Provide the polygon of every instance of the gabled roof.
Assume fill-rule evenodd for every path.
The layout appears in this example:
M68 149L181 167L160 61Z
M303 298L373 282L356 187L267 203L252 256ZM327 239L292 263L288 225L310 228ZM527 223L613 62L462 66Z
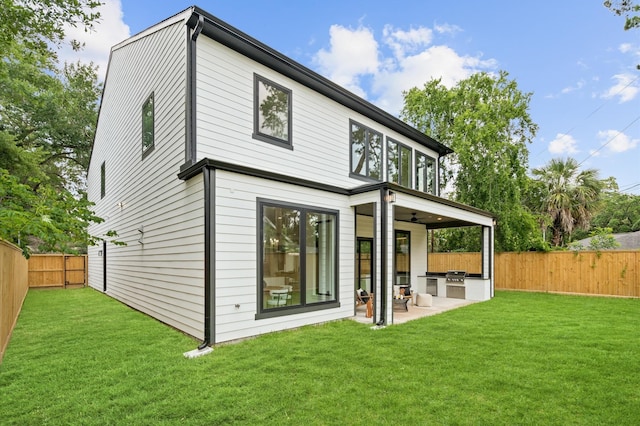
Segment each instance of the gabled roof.
M264 44L196 6L189 8L193 13L186 23L194 29L202 16L202 34L222 44L255 61L260 63L301 84L403 135L442 155L453 153L452 149L426 135L395 117L326 78Z
M640 231L633 232L612 234L613 238L621 245L612 250L640 250ZM592 238L593 237L589 237L584 239L576 241L575 243L580 244L584 247L588 247Z

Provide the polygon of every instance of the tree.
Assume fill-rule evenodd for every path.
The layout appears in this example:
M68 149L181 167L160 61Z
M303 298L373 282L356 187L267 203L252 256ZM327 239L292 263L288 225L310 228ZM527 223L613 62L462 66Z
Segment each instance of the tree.
M533 174L544 188L540 208L542 212L548 216L552 233L552 246L559 247L565 243L575 229L589 229L593 214L597 207L604 182L598 179L598 172L594 169L580 170L577 161L571 157L565 160L557 159L552 159L547 166L532 170Z
M625 21L624 30L626 31L635 28L640 28L640 5L634 4L634 0L606 0L603 4L618 16L625 15ZM640 70L640 64L636 66ZM635 12L635 15L631 14Z
M97 239L111 236L94 237L85 232L89 223L103 221L92 213L91 206L82 190L96 121L98 100L101 90L94 65L69 64L59 67L55 50L63 41L65 25L83 25L87 30L100 15L93 9L101 4L96 0L53 0L45 2L30 0L0 0L0 141L0 237L19 245L27 257L31 246L46 250L73 252L83 245L95 243Z
M592 229L599 228L611 228L611 232L616 233L634 232L640 230L640 196L615 192L603 192L602 197L601 206L595 213L592 219L591 224ZM584 238L581 236L576 236L576 238Z
M518 251L540 246L541 240L536 241L536 223L533 216L523 205L522 198L529 181L527 176L528 154L527 144L534 138L538 128L529 115L529 104L532 93L524 93L519 90L515 81L508 79L508 73L502 71L497 75L479 73L459 82L452 88L445 87L439 79L428 81L422 89L413 88L404 93L403 119L428 135L451 147L456 152L447 156L441 164L441 185L451 189L451 197L457 201L489 211L497 216L496 237L496 251ZM478 249L479 241L474 234L466 231L455 231L469 249Z

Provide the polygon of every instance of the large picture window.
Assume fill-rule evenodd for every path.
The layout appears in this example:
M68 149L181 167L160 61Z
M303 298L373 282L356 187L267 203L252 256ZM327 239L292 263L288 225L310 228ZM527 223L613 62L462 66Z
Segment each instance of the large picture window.
M381 180L382 176L382 134L353 121L350 121L350 128L351 164L351 174L377 180Z
M387 180L390 182L396 183L405 187L411 188L411 171L412 149L387 137Z
M154 107L154 94L152 93L143 104L142 111L142 150L143 156L153 149L155 136L154 127L155 116Z
M258 303L261 313L278 312L286 313L337 301L338 246L337 242L338 216L337 212L301 206L266 202L259 202L259 214L262 219L260 232L259 269L260 290Z
M416 154L416 187L415 189L435 195L436 189L436 168L435 159L432 158L422 153L418 152Z
M291 90L285 88L273 82L254 74L254 132L253 137L260 140L291 148L292 144L291 134L292 129L291 116Z

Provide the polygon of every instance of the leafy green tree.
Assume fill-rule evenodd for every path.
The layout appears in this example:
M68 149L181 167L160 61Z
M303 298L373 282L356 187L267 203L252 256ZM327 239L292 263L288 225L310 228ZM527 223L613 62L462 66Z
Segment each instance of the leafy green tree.
M601 208L595 214L591 222L592 228L611 228L613 233L620 233L640 231L640 196L615 192L605 192L602 196Z
M534 138L538 128L529 115L529 104L532 93L524 93L519 90L515 81L508 78L508 72L502 71L497 75L479 73L459 82L452 88L445 87L439 79L429 81L421 88L413 88L404 93L403 119L428 135L451 147L456 152L445 157L441 169L441 185L451 189L451 197L457 201L489 211L497 216L496 237L496 251L518 251L541 247L542 241L538 236L535 217L523 205L523 195L529 183L527 175L528 155L527 145ZM478 250L480 243L474 232L462 229L451 231L467 250Z
M88 223L103 221L93 214L83 189L97 114L97 107L101 88L98 83L96 69L92 64L66 64L60 68L55 49L63 42L65 25L90 27L100 15L94 10L101 2L89 0L51 0L46 2L30 0L0 0L0 148L0 237L20 246L27 257L31 247L43 250L74 252L83 245L95 243L97 238L86 233ZM114 236L110 233L99 238Z
M541 211L548 216L552 233L551 241L553 246L558 247L566 243L575 229L589 229L592 217L598 206L602 189L604 185L604 181L598 179L598 172L594 169L580 170L577 161L571 157L565 160L553 158L547 166L532 170L533 175L543 186L543 191L541 203Z

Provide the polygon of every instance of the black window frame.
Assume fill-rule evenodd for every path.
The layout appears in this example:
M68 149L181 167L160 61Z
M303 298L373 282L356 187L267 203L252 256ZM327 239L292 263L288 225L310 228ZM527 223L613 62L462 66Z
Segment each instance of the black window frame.
M152 92L146 99L142 106L142 157L143 159L153 151L155 147L155 92ZM146 128L146 124L145 117L149 103L151 103L151 137L150 144L147 140L148 138Z
M103 161L100 167L100 187L101 199L105 197L106 193L106 163L107 162Z
M340 215L338 210L268 199L257 198L257 216L257 298L257 312L254 319L263 319L321 310L332 309L340 307L340 284L339 280L340 266L339 262L340 256L339 225ZM303 291L306 287L306 244L300 243L300 284L301 301L299 305L277 307L264 309L264 301L263 282L264 276L263 269L264 237L264 207L269 207L293 209L300 211L299 232L299 240L302 242L306 241L306 218L308 213L316 213L332 215L335 217L334 260L334 296L333 300L313 302L306 302L306 295Z
M411 257L412 253L411 246L411 231L399 229L394 230L394 256L393 263L394 261L393 281L394 285L407 286L411 286ZM407 257L408 271L406 272L408 276L408 283L398 283L398 264L397 257L399 253L398 240L398 236L402 234L406 235L407 241Z
M390 182L396 183L401 186L411 189L413 181L412 179L413 175L412 171L413 167L413 149L409 146L400 142L393 138L387 137L386 142L387 147L386 154L387 181ZM391 155L390 157L391 148L390 144L395 144L397 148L397 159L398 163L396 166L398 177L397 181L395 180L391 180L390 169ZM408 152L409 158L408 177L404 176L402 169L403 149L410 151ZM406 178L406 184L401 183Z
M254 72L253 105L253 131L252 138L285 148L293 150L292 123L292 112L293 108L292 101L292 90L284 86L262 76ZM260 121L260 111L259 96L261 83L269 85L286 94L288 107L287 114L287 139L281 138L261 131L259 123Z
M415 155L415 189L419 191L434 195L436 195L438 184L437 179L438 175L437 164L436 158L430 156L420 151L416 150ZM426 161L431 161L433 165L432 183L433 183L431 190L429 188L428 167L425 166L424 172L422 176L418 173L419 161L419 156L425 157ZM421 190L419 184L422 178L425 190Z
M384 147L384 137L382 133L375 130L354 120L350 119L349 122L349 176L363 180L370 181L381 182L383 179ZM364 153L366 161L364 167L364 173L358 173L354 171L353 162L353 153L354 133L353 129L356 126L364 130L365 134L365 151ZM380 145L380 153L378 177L372 177L371 172L371 137L369 136L374 134L379 137Z

